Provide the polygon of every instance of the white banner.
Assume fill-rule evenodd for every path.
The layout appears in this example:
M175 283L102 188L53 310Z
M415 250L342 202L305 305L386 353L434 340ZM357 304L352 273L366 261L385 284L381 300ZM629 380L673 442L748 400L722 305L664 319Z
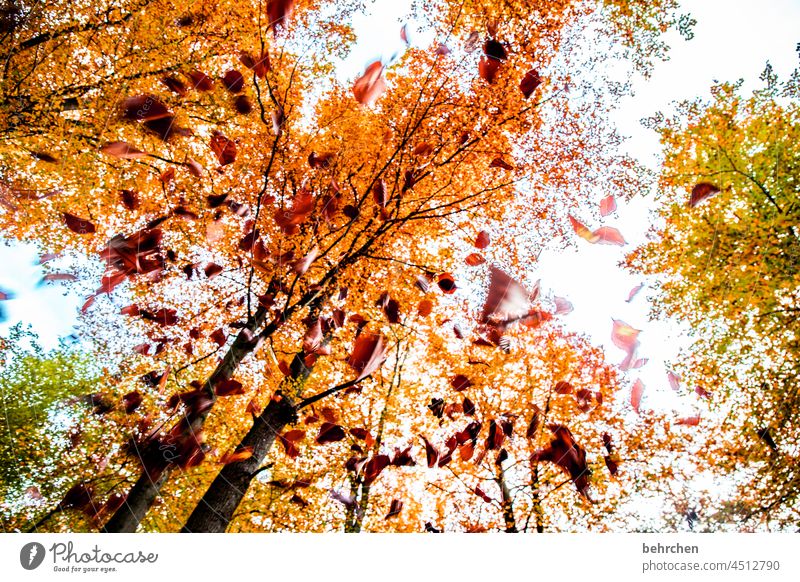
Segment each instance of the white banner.
M452 534L359 535L327 534L156 534L148 535L126 534L5 534L0 537L0 568L6 580L30 580L99 579L111 581L183 579L216 580L224 582L242 575L261 580L356 582L378 579L460 580L541 580L543 575L570 582L585 577L619 580L676 580L685 577L692 580L800 580L798 545L800 538L794 534L709 534L666 535L654 534L552 535Z

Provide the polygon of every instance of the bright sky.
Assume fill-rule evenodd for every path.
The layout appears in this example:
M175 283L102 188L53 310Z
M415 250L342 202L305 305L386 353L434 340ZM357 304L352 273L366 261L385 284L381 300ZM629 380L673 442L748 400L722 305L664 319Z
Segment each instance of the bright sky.
M659 110L667 112L672 101L708 95L708 87L715 81L746 79L746 91L755 86L767 60L784 79L797 64L796 44L800 41L796 23L800 22L800 3L796 0L686 0L682 8L697 20L694 40L686 41L676 33L669 36L671 60L658 64L649 80L639 79L635 86L636 94L623 103L614 119L622 133L630 136L628 151L655 169L659 148L655 134L641 127L638 121ZM630 289L642 281L617 267L624 254L643 241L651 222L649 200L638 199L628 204L618 200L618 211L602 222L619 228L629 244L623 248L580 243L575 247L542 253L534 278L541 278L544 291L569 298L575 310L564 319L570 328L590 335L594 342L605 347L610 361L619 363L625 355L610 343L612 318L620 319L642 330L639 357L650 358L646 367L628 372L632 380L640 376L646 386L643 406L692 406L684 399L679 405L666 387L665 362L674 358L678 347L686 342L680 331L664 322L648 322L647 288L629 304L625 302ZM46 348L56 345L59 338L70 334L82 297L66 293L57 285L38 286L42 275L36 251L30 246L0 247L0 289L14 292L16 299L4 303L9 320L0 324L0 335L7 334L9 326L19 321L31 324ZM351 79L368 63L381 55L386 59L404 47L399 37L400 25L408 11L408 0L376 0L374 13L353 19L359 42L340 73ZM428 42L415 33L412 23L409 34L412 44Z

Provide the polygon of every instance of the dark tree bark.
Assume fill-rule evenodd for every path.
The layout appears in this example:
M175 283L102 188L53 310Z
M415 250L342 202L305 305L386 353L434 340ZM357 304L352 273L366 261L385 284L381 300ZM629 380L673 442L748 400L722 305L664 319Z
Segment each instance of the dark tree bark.
M200 532L221 533L225 531L232 517L276 439L286 426L296 421L296 414L291 399L286 395L280 394L280 399L272 399L235 450L240 450L245 447L252 447L254 454L245 460L226 465L217 475L181 530L184 533Z
M100 530L109 533L130 533L135 532L139 524L158 496L161 488L175 466L174 459L166 455L162 455L165 466L161 467L156 478L152 476L153 471L144 466L139 477L127 496L126 501ZM265 309L259 308L240 332L219 364L204 385L205 393L212 403L217 399L213 388L218 380L230 378L242 360L254 350L257 345L253 338L253 332L264 323L267 313ZM195 413L187 413L180 421L183 434L198 434L211 410L210 406Z

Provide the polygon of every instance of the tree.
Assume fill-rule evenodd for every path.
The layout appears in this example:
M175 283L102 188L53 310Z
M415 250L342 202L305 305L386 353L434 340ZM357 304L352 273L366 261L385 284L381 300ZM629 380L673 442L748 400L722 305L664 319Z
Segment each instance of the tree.
M689 352L682 355L680 366L686 385L709 403L696 436L697 465L730 474L736 485L728 495L708 496L706 509L697 517L741 528L796 524L798 480L796 457L798 441L798 363L797 320L800 247L797 178L800 156L795 144L799 129L798 72L781 84L768 66L762 77L765 86L746 98L740 95L741 83L714 85L710 101L685 102L674 119L654 118L653 123L660 133L666 151L658 197L663 225L654 233L653 240L628 256L628 265L636 271L657 277L660 289L654 316L677 318L687 324L695 340Z
M205 491L209 476L200 463L235 447L256 417L291 423L298 408L320 393L331 397L347 383L342 369L362 375L367 365L358 358L360 338L388 336L421 301L442 295L442 315L454 306L447 298L469 279L462 264L487 260L468 248L483 229L500 240L496 260L525 264L549 237L561 231L569 209L604 183L633 190L629 161L616 157L617 135L599 123L610 103L571 94L586 87L572 77L567 39L581 33L597 7L592 3L443 2L421 17L438 35L434 46L409 49L397 63L373 62L359 79L342 83L331 74L353 38L346 21L361 3L270 1L265 4L241 3L191 10L166 2L125 3L122 7L98 7L89 16L55 2L24 9L27 18L10 17L4 51L3 117L2 226L7 236L35 240L49 251L76 250L101 258L106 268L99 287L88 299L83 312L117 311L130 318L126 328L143 340L134 345L124 333L105 340L109 353L122 360L112 388L118 397L136 393L138 422L120 437L126 444L108 474L134 484L104 530L159 529L175 517L151 511L160 493ZM350 368L328 361L325 348L304 342L317 325L334 355L351 360ZM650 11L635 13L635 27L659 29L662 4L653 3ZM321 379L318 392L308 393L303 379L312 366ZM253 464L269 452L276 431L265 432ZM629 26L629 15L613 1L614 22ZM542 227L511 223L523 212ZM53 280L75 280L73 273L50 273ZM380 303L378 317L362 315ZM53 27L51 14L64 14ZM130 458L142 464L134 473Z

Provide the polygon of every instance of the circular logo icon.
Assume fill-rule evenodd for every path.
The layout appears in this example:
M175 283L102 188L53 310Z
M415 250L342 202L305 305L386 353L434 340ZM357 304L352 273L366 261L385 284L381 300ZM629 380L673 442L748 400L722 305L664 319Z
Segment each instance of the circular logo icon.
M40 566L45 557L45 549L43 545L37 542L30 542L23 546L20 552L20 562L23 568L27 570L33 570Z

